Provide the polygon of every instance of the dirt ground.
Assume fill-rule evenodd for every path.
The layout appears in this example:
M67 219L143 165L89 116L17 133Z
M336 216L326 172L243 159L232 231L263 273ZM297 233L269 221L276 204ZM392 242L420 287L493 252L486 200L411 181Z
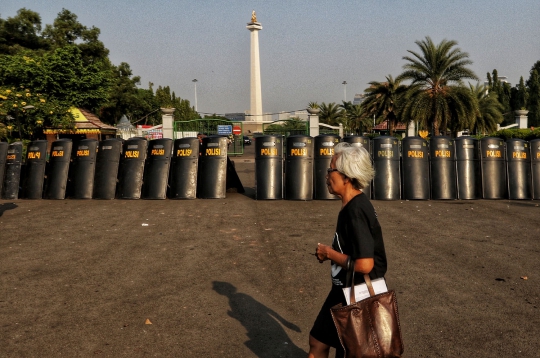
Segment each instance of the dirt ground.
M110 200L34 200L0 201L0 357L154 356L161 357L303 357L307 355L309 330L330 287L330 263L319 264L312 254L318 242L330 243L340 207L339 201L254 201L254 160L235 157L236 169L246 189L246 194L228 193L225 200ZM389 265L386 281L397 293L406 357L540 357L540 313L540 209L538 201L374 201L383 230Z

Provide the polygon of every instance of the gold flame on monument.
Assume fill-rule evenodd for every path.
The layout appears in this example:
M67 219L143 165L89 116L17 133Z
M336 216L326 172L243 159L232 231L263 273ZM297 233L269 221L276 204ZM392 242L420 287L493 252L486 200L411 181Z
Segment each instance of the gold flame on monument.
M257 19L255 10L253 10L252 13L251 18L251 22L253 23L257 22Z

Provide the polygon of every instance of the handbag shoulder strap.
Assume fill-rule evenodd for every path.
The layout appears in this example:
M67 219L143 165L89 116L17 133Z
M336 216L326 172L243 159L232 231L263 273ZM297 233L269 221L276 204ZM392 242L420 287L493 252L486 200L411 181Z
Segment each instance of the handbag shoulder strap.
M356 303L355 295L354 290L354 282L355 268L354 270L355 264L355 260L353 260L352 266L351 270L352 271L352 275L350 275L351 272L347 272L347 282L348 280L349 276L351 276L350 295L350 303L352 304ZM368 274L364 274L364 279L371 297L375 295L371 280Z
M370 294L370 296L375 296L375 295L371 280L368 274L364 274L364 276L365 282L368 288L368 290Z

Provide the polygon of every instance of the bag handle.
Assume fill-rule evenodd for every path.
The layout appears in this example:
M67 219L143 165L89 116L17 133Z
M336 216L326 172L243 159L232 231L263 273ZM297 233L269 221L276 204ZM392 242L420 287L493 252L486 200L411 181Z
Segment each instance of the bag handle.
M350 304L352 304L356 303L355 295L354 290L354 278L355 272L354 268L355 260L352 260L351 271L352 269L352 278L350 288ZM375 296L375 293L372 284L371 280L368 274L364 274L364 279L371 297Z

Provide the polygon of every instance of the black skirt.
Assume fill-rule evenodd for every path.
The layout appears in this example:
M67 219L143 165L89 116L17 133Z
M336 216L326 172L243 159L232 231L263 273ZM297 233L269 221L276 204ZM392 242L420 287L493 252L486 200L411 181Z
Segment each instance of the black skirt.
M325 301L318 315L310 332L310 335L321 342L332 347L336 348L338 353L343 351L331 314L330 308L340 303L345 306L347 303L342 288L338 286L333 286ZM339 356L337 352L336 357Z

